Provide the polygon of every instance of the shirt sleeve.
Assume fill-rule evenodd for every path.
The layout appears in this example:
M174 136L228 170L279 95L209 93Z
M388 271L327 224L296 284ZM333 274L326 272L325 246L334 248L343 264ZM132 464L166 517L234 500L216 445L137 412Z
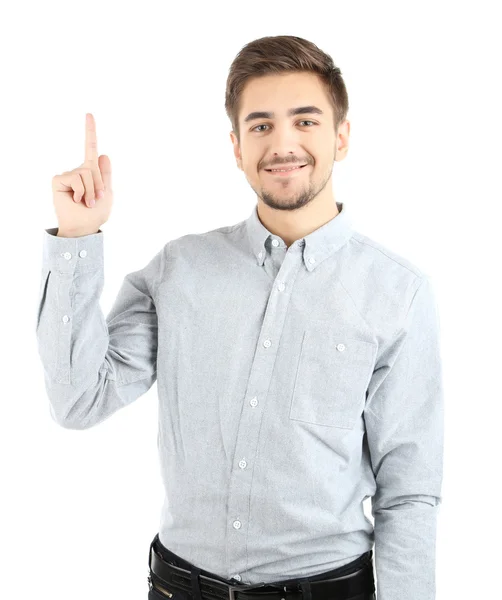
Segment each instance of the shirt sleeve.
M378 600L434 600L436 592L435 568L436 550L436 526L441 496L443 464L443 386L440 347L440 325L436 302L428 275L421 274L403 324L378 359L368 390L367 403L364 415L371 461L376 483L376 492L372 498L375 538L375 565Z
M99 302L104 282L103 236L101 229L96 233L74 238L57 237L58 228L45 229L41 280L36 325L37 344L44 371L45 386L50 403L50 415L57 424L70 429L87 429L101 422L148 391L156 380L158 325L154 294L161 272L164 249L160 250L143 269L129 273L125 277L110 312L105 319Z

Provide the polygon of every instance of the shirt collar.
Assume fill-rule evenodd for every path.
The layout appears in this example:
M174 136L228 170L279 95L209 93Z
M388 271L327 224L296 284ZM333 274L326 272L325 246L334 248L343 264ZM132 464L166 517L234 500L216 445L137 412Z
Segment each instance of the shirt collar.
M353 233L353 223L345 203L337 203L339 213L329 221L309 234L293 242L303 250L303 259L306 267L310 272L328 256L343 246ZM271 233L263 224L259 218L256 204L253 208L250 215L245 222L252 250L259 265L263 265L266 253L270 249L270 245L286 247L285 242L277 235Z

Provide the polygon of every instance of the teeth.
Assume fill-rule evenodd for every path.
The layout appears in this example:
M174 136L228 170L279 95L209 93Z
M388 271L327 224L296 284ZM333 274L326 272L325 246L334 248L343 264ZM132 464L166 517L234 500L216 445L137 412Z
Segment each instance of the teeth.
M284 172L292 170L298 169L301 167L292 167L294 168L284 169L271 169L272 173L273 172L277 171Z

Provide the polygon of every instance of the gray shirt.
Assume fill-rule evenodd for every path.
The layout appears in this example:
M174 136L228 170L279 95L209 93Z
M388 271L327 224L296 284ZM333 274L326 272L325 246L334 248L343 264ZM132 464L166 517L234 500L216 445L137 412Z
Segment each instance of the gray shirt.
M378 600L434 600L436 522L441 496L443 449L443 393L437 308L429 277L412 263L354 229L346 204L338 203L339 215L288 247L280 237L270 233L260 221L255 206L246 220L199 234L188 234L167 242L142 269L127 274L106 319L99 304L104 281L103 231L76 238L57 237L57 227L44 230L43 263L36 331L52 419L69 430L94 427L140 397L157 381L159 403L158 448L165 497L159 527L160 541L172 551L201 568L244 583L258 583L315 574L340 567L374 547ZM370 497L374 526L364 513L363 501Z

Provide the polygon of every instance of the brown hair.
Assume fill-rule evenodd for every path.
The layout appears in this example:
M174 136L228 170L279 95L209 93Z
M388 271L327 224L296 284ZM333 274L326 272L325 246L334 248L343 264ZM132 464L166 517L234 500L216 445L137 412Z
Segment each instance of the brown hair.
M348 110L348 97L346 88L340 69L334 65L332 58L321 50L313 43L305 39L295 36L284 35L263 37L250 42L241 49L231 64L227 78L225 98L225 110L231 122L233 131L240 143L240 135L238 119L241 95L245 85L251 78L286 72L297 72L304 71L316 73L324 84L333 108L334 115L335 133L339 126L346 118Z

